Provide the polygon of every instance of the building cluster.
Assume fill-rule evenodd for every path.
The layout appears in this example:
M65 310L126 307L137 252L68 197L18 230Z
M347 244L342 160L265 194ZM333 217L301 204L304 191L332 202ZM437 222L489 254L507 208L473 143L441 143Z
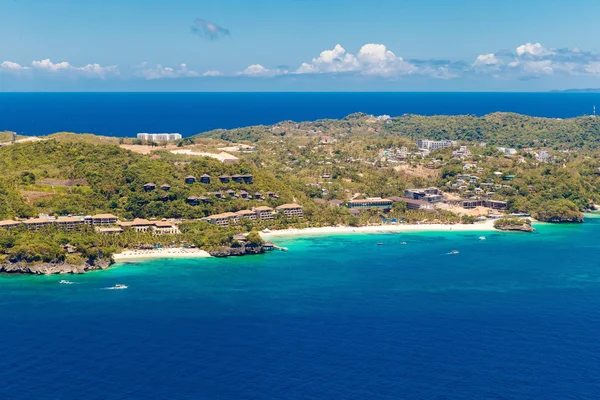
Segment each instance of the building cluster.
M88 225L98 227L112 226L117 224L118 218L111 214L99 214L91 216L78 216L56 217L40 214L38 218L32 218L18 221L10 220L0 221L0 228L14 228L22 226L29 230L38 230L43 227L54 226L70 231L79 226Z
M378 153L379 158L381 161L396 162L404 162L409 158L411 154L407 147L402 146L400 148L380 149Z
M203 220L216 225L225 227L239 223L244 218L251 220L273 220L276 214L280 214L288 218L303 218L303 207L297 204L284 204L273 209L273 208L266 206L255 207L250 210L243 210L236 212L228 212L209 216L201 219Z
M182 139L182 135L178 133L138 133L137 136L138 139L148 141L176 141Z
M453 147L457 145L457 141L446 140L436 141L424 139L419 139L417 142L417 146L421 149L433 150L450 147Z
M460 146L460 148L456 150L454 150L452 154L454 158L465 159L463 158L468 158L472 156L472 154L468 148L467 146Z
M252 194L244 190L237 192L233 190L229 189L230 190L222 191L210 192L206 193L206 196L191 196L186 199L187 203L193 206L197 206L201 204L206 204L210 202L212 197L217 198L215 199L225 200L229 198L237 198L247 200L257 200L262 201L268 198L279 199L279 195L278 195L271 191L266 193L266 196L259 192Z

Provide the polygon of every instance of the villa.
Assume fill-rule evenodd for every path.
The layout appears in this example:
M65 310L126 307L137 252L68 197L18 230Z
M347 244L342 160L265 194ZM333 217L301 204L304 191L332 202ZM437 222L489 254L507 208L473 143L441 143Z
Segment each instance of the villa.
M301 205L295 204L291 203L293 204L286 204L276 207L276 210L281 213L282 212L286 218L291 218L295 217L299 218L303 218L303 209Z
M253 209L260 220L272 220L274 217L274 211L272 208L265 206L261 206Z

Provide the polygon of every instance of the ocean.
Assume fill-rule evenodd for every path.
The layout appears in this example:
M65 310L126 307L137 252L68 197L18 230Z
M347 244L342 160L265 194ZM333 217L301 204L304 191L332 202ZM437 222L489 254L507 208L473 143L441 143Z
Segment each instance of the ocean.
M376 115L386 114L396 116L407 113L427 115L445 115L468 114L481 116L496 111L514 112L541 117L565 118L592 114L594 105L600 106L600 93L0 93L0 131L9 130L25 135L42 135L64 131L122 137L133 137L140 132L176 132L186 136L221 128L227 129L252 125L271 124L285 120L310 121L322 118L341 118L355 112L363 112Z
M0 315L2 338L0 345L0 400L232 399L547 399L599 399L600 393L600 280L599 253L600 219L588 218L585 224L557 226L540 224L535 234L491 232L447 232L368 234L287 238L275 241L290 251L232 259L157 260L120 265L110 270L69 277L73 285L58 284L63 277L0 276ZM129 285L128 290L104 290L118 283Z

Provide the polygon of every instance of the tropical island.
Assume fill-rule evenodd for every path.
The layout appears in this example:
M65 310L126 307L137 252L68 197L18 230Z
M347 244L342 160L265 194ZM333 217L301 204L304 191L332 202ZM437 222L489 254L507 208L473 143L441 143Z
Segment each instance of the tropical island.
M124 255L171 256L232 256L261 253L274 247L263 240L274 232L339 227L358 231L371 228L402 229L407 226L466 227L493 229L527 231L532 226L523 217L553 223L583 222L583 211L595 209L600 197L600 119L590 116L568 119L538 118L509 113L496 113L484 116L375 116L357 113L342 119L307 122L286 121L277 124L206 132L190 137L148 135L135 138L119 138L62 132L42 137L24 137L8 132L0 132L0 272L36 273L78 273L105 268Z

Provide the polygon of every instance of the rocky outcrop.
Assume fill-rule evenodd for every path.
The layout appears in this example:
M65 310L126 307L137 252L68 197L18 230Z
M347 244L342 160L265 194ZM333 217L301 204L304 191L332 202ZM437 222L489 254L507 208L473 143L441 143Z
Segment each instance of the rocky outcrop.
M584 222L584 218L583 214L578 214L580 215L574 215L567 217L556 216L549 218L543 220L543 222L556 223L582 223Z
M81 274L95 270L105 270L113 263L112 259L101 258L93 260L88 260L84 263L80 264L71 264L63 262L33 263L29 263L22 261L18 261L14 262L8 261L0 265L0 273L30 274L39 275L64 274Z
M209 254L214 257L220 257L241 256L246 255L261 254L266 252L263 246L244 245L246 246L230 247L222 247L217 249L209 250Z
M496 229L504 231L528 232L534 232L535 230L531 225L527 224L524 224L520 225L509 225L495 226Z

